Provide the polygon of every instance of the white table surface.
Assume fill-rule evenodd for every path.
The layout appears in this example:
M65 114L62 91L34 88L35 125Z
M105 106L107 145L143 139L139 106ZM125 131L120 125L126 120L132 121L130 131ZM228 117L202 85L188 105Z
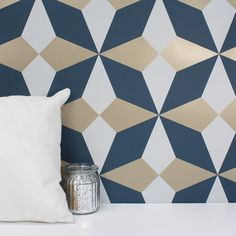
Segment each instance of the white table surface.
M148 236L167 236L171 235L178 236L206 236L204 235L212 236L236 235L236 204L141 204L106 204L101 206L98 212L90 215L76 216L74 224L55 224L33 223L0 223L0 236L7 236L73 236L139 236L143 235Z

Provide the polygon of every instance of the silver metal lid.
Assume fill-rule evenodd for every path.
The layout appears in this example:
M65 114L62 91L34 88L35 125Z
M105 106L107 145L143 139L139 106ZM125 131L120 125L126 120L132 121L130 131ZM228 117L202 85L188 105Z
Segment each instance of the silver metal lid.
M68 173L70 174L74 174L89 173L96 172L98 170L98 166L94 165L95 164L79 163L81 164L77 163L73 163L75 164L71 164L66 167Z

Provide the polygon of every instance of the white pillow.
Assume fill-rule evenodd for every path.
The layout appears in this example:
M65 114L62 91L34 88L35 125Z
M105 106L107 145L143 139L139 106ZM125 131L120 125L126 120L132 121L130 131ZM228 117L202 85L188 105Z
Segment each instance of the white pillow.
M73 222L73 217L68 208L65 195L59 183L61 179L60 170L60 153L61 131L61 107L66 101L70 94L70 90L66 89L51 97L17 96L1 97L0 100L0 221L29 221L52 222Z

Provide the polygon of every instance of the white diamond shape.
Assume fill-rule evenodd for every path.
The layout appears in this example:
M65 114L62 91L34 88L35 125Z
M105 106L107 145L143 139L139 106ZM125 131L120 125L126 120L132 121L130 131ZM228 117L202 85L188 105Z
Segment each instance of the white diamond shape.
M92 0L82 11L85 19L91 34L98 50L99 52L101 48L111 23L115 13L115 10L107 0Z
M98 114L101 114L104 110L116 97L111 84L104 67L100 58L101 57L98 57L88 82L82 97Z
M42 1L40 0L36 0L30 14L23 32L22 36L39 54L56 36L53 29Z
M96 165L98 165L99 169L101 170L103 166L105 160L112 144L115 137L116 133L101 117L97 117L93 123L88 127L86 129L83 133L83 136L85 140L90 153Z
M203 13L206 20L211 33L214 39L216 45L218 49L218 51L220 51L232 21L235 13L235 11L229 3L225 0L215 0L217 1L212 1L204 8Z
M160 112L172 83L176 72L175 71L160 55L143 71L143 75L145 79L147 85L153 99L155 105L158 111Z
M31 95L40 96L44 95L45 96L48 92L52 82L56 73L55 71L41 56L37 56L24 70L22 73L26 83Z
M226 155L234 136L234 130L227 125L222 118L218 116L214 121L210 123L210 125L203 130L202 135L209 152L212 160L217 171L218 173L226 156Z
M171 203L174 197L175 193L175 192L159 175L142 193L144 199L146 203Z
M207 200L208 204L209 202L212 203L217 203L228 202L227 198L225 194L224 190L218 177L217 177L213 186L212 187L212 188Z
M165 8L164 4L162 0L157 0L154 6L147 23L145 29L143 33L143 37L155 48L157 52L161 52L176 36L175 32L172 25L167 12Z
M154 127L143 154L142 157L159 175L175 158L176 158L168 138L162 123L160 119L158 119Z
M235 95L227 75L220 57L218 57L209 79L202 96L208 103L218 114L222 112L227 105L235 98Z

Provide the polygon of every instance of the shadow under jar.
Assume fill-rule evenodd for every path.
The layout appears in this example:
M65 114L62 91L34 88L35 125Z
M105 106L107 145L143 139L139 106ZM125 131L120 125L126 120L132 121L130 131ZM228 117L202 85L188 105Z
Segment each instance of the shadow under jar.
M71 164L66 167L67 177L66 183L66 187L67 199L70 211L74 214L87 214L92 213L98 210L100 202L100 180L98 172L97 173L98 168L96 165L82 164Z

